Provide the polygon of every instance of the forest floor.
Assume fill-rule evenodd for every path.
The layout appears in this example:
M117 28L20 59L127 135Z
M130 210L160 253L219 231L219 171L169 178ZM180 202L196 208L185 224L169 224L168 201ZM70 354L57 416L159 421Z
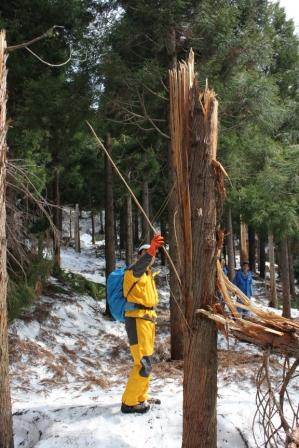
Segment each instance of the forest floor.
M153 395L161 398L161 405L155 405L146 415L121 415L120 410L121 397L131 365L126 334L123 325L103 317L104 301L97 301L87 295L77 293L66 284L51 277L47 289L35 305L26 311L10 325L11 370L12 395L14 419L15 447L32 448L81 448L85 447L100 448L181 448L182 418L182 362L168 362L170 345L168 291L163 270L159 286L160 294L159 315L153 377L151 389ZM262 360L262 352L256 347L230 339L228 343L220 334L219 338L218 413L218 448L255 447L252 428L252 423L255 412L255 377ZM83 247L81 255L76 254L71 247L62 251L62 265L65 270L81 274L90 280L100 283L104 282L104 260L100 255L100 250L91 246L89 237L85 234L82 239ZM266 305L265 292L260 281L255 283L255 302ZM277 356L272 363L272 375L279 377L282 361ZM291 394L298 396L299 384L293 384ZM255 424L255 431L259 441L260 428Z

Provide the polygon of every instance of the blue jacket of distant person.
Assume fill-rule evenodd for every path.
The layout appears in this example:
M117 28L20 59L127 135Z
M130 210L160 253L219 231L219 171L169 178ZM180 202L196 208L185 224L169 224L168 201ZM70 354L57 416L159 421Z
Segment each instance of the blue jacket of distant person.
M236 272L233 282L248 298L251 298L253 294L252 291L252 282L253 278L251 270L245 274L241 269Z

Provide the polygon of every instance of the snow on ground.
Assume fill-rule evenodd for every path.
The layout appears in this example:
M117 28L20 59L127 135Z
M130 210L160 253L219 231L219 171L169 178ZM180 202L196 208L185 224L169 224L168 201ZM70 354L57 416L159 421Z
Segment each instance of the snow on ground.
M105 284L105 260L103 256L100 256L100 252L97 248L104 244L103 240L97 242L95 246L92 245L92 236L86 233L81 235L80 239L81 241L81 253L77 253L73 247L63 247L61 250L61 267L67 272L71 272L82 275L88 280L101 284Z
M169 313L168 306L169 296L165 279L166 271L162 269L160 284L160 302L152 393L161 398L163 404L154 406L147 415L121 415L120 410L121 396L131 364L124 325L106 319L103 315L104 304L96 301L87 295L79 295L52 278L48 287L41 299L10 326L12 394L14 418L15 447L32 448L144 448L180 448L182 428L182 363L169 361ZM251 425L255 410L255 388L254 379L261 360L261 353L258 348L232 340L227 341L219 334L218 448L231 448L254 447ZM104 260L91 245L89 237L84 235L81 254L77 254L70 248L62 250L62 265L64 269L81 274L94 281L104 283Z

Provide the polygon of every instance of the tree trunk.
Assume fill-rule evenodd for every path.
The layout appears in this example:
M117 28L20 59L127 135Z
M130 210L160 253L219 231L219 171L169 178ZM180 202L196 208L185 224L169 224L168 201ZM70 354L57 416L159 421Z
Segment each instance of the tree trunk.
M248 261L248 231L247 224L242 221L242 219L241 218L240 225L240 263L242 263L244 261Z
M95 212L91 211L91 216L92 232L92 244L95 245L95 220L94 213Z
M292 247L291 241L289 241L288 248L289 269L290 283L290 294L292 298L295 298L296 296L295 282L294 269L294 261Z
M280 259L281 280L282 284L283 294L283 311L282 315L287 318L291 318L291 308L290 285L289 267L288 252L288 246L287 237L284 237L281 242Z
M193 53L190 52L188 64L179 67L178 74L174 69L170 73L170 77L171 131L173 151L177 157L176 170L178 191L177 200L181 214L180 222L184 239L180 254L183 262L182 276L183 292L185 300L185 314L188 328L185 324L184 351L183 444L182 448L217 448L217 421L216 414L217 392L217 328L213 321L195 313L195 309L202 308L209 309L215 302L217 245L217 205L222 208L223 197L218 197L217 191L223 191L223 174L216 159L217 145L217 112L218 104L214 93L208 89L199 93L198 84L194 83Z
M276 287L275 266L275 258L274 241L273 234L269 232L268 239L269 260L270 268L270 299L269 306L277 308L278 307L277 292Z
M179 283L173 270L169 265L170 273L169 277L170 293L170 322L171 344L171 360L179 360L183 359L183 350L184 346L183 337L184 333L182 315L178 306L183 310L183 301ZM181 241L181 232L177 214L178 210L177 195L177 185L174 165L175 157L171 143L169 143L168 152L169 174L169 191L172 191L169 198L168 207L169 254L180 273L181 267L178 250L178 242ZM177 65L176 42L176 33L175 28L171 28L167 34L166 39L166 47L169 60L169 70L174 69ZM169 123L169 128L171 127L171 123Z
M6 173L7 155L6 132L6 109L7 93L6 86L7 78L6 59L7 57L5 53L6 43L5 32L1 30L0 35L0 448L14 448L11 405L9 377L9 362L8 345L7 322L7 278L6 225Z
M227 229L228 233L227 238L227 242L228 262L228 275L231 282L234 278L235 274L235 264L234 243L234 239L232 221L232 217L231 208L228 209L227 220Z
M165 238L167 241L167 229L165 219L164 217L161 217L160 224L161 233ZM166 256L164 250L162 250L160 251L161 257L161 264L162 266L166 266Z
M121 259L122 257L122 251L125 250L126 242L126 205L125 205L121 207L119 213L119 255Z
M103 212L104 211L100 210L100 234L103 235L105 233L104 224Z
M256 252L255 233L254 229L250 224L248 227L248 233L249 259L249 263L250 269L254 274L256 271L256 256L255 252Z
M227 249L225 241L222 248L222 253L223 259L225 262L226 265L227 261Z
M131 194L127 194L126 203L126 263L127 265L131 265L133 261L133 226L132 205L132 201ZM128 179L130 180L130 175L128 175Z
M184 343L184 336L182 314L179 309L179 305L183 311L183 301L180 286L177 278L170 265L169 267L170 271L169 281L170 289L170 320L171 354L171 360L179 360L183 359ZM168 209L169 217L168 225L169 231L169 253L181 277L181 263L180 261L178 244L182 241L182 235L177 214L178 210L177 197L177 189L176 184L175 185L170 196ZM169 159L169 163L170 167L169 174L170 179L174 182L174 178L175 174L173 170L172 154L170 152Z
M146 214L147 214L148 217L150 215L149 198L149 193L148 182L144 181L142 187L142 205ZM148 223L146 219L142 215L142 239L143 243L149 243L150 241L150 228Z
M75 247L75 251L79 253L81 252L80 235L80 224L79 219L80 213L79 208L79 204L76 204L75 207L75 211L74 230Z
M72 238L72 210L70 207L69 220L69 237L71 241Z
M62 212L60 206L60 198L59 175L59 169L60 168L56 167L53 182L53 201L55 205L53 209L53 222L56 228L53 235L54 262L54 272L59 272L61 265L61 237L62 227L61 223L62 219Z
M217 216L214 173L211 166L211 161L215 156L216 148L211 144L214 140L212 133L215 114L217 120L217 100L213 97L203 101L204 107L208 112L209 116L204 118L199 102L195 107L193 121L193 136L190 153L190 188L192 223L193 257L193 303L186 310L187 319L192 331L191 336L185 338L184 359L184 395L183 410L184 414L183 425L183 448L217 448L217 416L216 412L217 394L217 331L215 323L201 316L194 318L194 309L212 305L215 301L216 231ZM202 216L197 212L202 209ZM197 96L193 99L198 101ZM206 142L211 142L209 146Z
M134 246L138 246L139 244L139 217L138 210L136 207L135 210L133 214L133 219L134 223L133 232Z
M259 274L262 279L265 279L265 274L266 258L265 247L266 243L266 239L263 233L260 233L259 238Z
M115 258L115 238L114 229L115 225L114 218L114 208L113 185L113 175L112 166L110 162L106 156L105 159L105 248L106 270L106 280L109 275L115 268L116 261ZM112 153L112 146L111 137L108 132L106 140L106 148L110 156ZM110 312L107 300L106 301L106 313L110 315Z

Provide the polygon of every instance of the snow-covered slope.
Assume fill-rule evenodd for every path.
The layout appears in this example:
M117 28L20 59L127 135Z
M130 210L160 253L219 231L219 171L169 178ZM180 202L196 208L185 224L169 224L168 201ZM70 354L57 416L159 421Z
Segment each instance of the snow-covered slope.
M15 447L32 448L81 448L85 447L100 448L179 448L181 444L182 420L182 366L180 362L167 362L169 355L169 318L167 285L162 288L152 390L152 394L161 398L163 404L153 407L147 415L121 415L120 410L121 396L131 364L124 326L106 319L103 315L104 305L88 296L76 294L52 278L49 290L36 304L10 326L12 392L14 419ZM219 343L218 448L240 448L254 445L251 428L255 407L255 390L254 379L261 357L259 350L246 344L230 342L230 347L221 335ZM65 268L98 282L103 275L104 263L87 244L79 256L71 249L63 250L62 263Z

